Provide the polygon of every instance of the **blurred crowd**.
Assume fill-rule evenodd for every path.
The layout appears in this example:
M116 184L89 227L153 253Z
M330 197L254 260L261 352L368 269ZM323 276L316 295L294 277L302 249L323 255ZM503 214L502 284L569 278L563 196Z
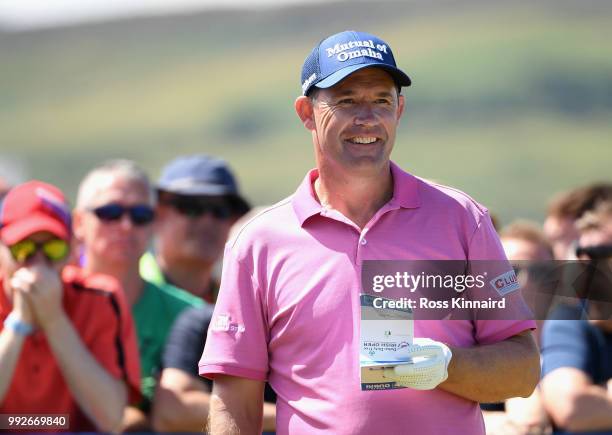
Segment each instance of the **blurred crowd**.
M535 333L540 348L542 369L540 384L529 398L511 398L504 404L482 404L488 434L530 434L598 432L612 433L612 320L610 308L612 297L612 183L600 183L581 187L559 194L550 201L543 228L532 222L518 220L502 228L499 234L505 253L511 263L535 266L554 262L578 260L606 273L605 279L598 283L606 294L601 301L581 299L580 296L554 304L547 303L550 312L537 315L538 329ZM518 277L524 291L531 286L530 280L537 280L537 270L519 271ZM586 289L578 288L577 293Z
M219 286L219 265L227 241L256 212L241 193L234 174L224 160L204 155L181 156L168 164L155 183L131 160L112 160L93 168L81 181L73 210L58 187L36 180L13 186L0 185L0 414L47 413L69 414L71 431L201 432L206 424L212 382L198 376L198 367ZM542 380L531 397L510 399L504 404L482 404L485 421L489 434L534 434L565 430L575 432L612 429L612 319L589 320L588 316L574 321L543 318L536 333L541 352ZM497 229L509 261L582 260L612 264L612 183L599 183L561 193L550 201L544 226L520 220ZM265 389L264 430L274 431L275 418L274 391ZM529 270L519 273L520 282L529 280Z

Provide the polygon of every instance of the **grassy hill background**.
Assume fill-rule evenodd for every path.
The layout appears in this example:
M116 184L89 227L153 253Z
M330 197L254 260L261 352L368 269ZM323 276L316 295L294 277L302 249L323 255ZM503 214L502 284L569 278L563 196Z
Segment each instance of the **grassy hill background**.
M279 9L210 12L186 15L135 19L32 32L0 32L0 171L15 171L56 183L74 198L77 183L90 168L103 159L118 157L134 158L156 179L163 164L181 153L205 152L226 158L238 174L243 189L254 204L272 203L292 192L314 162L309 135L293 112L293 101L300 91L299 76L301 64L313 45L328 34L351 28L377 33L393 47L399 64L413 78L413 87L406 89L407 109L392 158L408 171L463 189L500 216L505 223L518 216L541 219L546 201L556 192L594 180L612 180L612 3L602 0L558 0L500 2L443 0L439 1L352 1Z

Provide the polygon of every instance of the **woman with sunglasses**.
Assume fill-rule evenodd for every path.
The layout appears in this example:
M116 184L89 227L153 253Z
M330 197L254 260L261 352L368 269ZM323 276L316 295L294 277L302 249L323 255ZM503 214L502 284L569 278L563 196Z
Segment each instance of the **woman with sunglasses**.
M37 181L31 181L13 188L5 197L0 214L0 353L0 414L8 415L7 429L87 431L119 432L127 397L126 379L135 379L127 372L138 374L137 362L128 369L123 363L135 350L135 337L132 332L131 349L125 348L126 340L117 308L125 305L120 294L105 290L103 286L90 287L74 267L66 267L70 251L71 227L70 211L63 195L56 187ZM38 414L42 412L57 418L18 418L17 414Z

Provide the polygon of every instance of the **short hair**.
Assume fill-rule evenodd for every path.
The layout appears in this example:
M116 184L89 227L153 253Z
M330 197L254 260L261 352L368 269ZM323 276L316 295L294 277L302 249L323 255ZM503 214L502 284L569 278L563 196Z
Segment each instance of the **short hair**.
M580 233L581 232L601 228L608 222L612 222L612 200L609 200L601 202L592 210L586 212L576 223L576 227Z
M551 257L553 257L553 250L551 245L537 223L526 220L520 219L512 222L502 229L500 233L500 239L516 239L529 242L541 247L549 252Z
M317 99L317 98L320 88L315 87L317 86L312 86L306 95L311 101L313 103L315 103Z
M603 201L612 200L612 184L602 182L580 187L557 195L550 201L547 211L547 215L554 217L575 220L579 218L586 212L595 208L599 202Z
M103 176L114 175L126 180L133 181L142 185L148 192L150 205L155 205L156 197L148 176L135 162L125 159L109 160L95 167L88 172L80 183L77 195L76 209L81 210L89 206L92 200L96 195L99 189L99 178Z

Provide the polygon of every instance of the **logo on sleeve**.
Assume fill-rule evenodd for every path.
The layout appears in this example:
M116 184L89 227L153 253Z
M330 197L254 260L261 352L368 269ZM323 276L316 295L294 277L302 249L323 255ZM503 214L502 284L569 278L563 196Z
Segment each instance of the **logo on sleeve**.
M513 291L518 290L520 287L514 270L511 270L496 277L490 281L490 285L495 289L500 296L504 296L509 293Z
M241 333L245 331L245 326L240 324L231 322L231 318L229 314L218 314L215 318L212 328L213 331L218 332L231 332L235 333L237 332Z
M224 332L229 331L230 325L230 316L227 314L220 314L216 316L215 321L213 326L213 330L221 332Z

